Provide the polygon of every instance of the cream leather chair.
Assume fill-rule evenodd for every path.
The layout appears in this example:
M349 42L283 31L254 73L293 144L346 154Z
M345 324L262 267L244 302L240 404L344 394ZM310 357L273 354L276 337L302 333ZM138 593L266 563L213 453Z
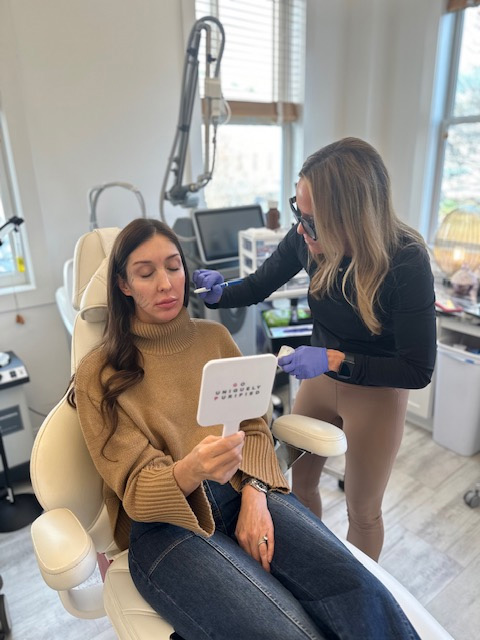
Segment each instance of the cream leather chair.
M75 412L63 398L46 418L36 438L31 459L31 476L35 494L45 511L32 525L31 531L34 549L41 573L48 586L57 591L66 610L78 618L108 617L119 638L142 640L167 640L175 630L144 601L135 588L128 569L128 551L119 552L114 543L102 492L102 482L88 453ZM75 249L74 268L73 305L78 311L75 321L72 343L72 373L82 357L101 340L105 315L107 257L119 228L95 230L81 237ZM282 416L274 422L273 432L281 443L277 452L284 470L305 450L322 455L339 455L347 449L344 433L329 424L297 416ZM451 638L414 598L393 578L360 551L349 545L352 551L393 593L424 640L444 640ZM111 561L104 582L92 578L97 568L97 554L104 554Z

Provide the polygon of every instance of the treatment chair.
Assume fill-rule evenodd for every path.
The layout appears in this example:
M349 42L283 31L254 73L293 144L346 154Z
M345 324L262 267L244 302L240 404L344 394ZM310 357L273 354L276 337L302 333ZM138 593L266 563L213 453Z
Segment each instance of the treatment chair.
M33 522L31 529L34 550L40 571L46 583L57 592L65 609L74 616L81 618L96 618L107 615L120 640L168 640L175 630L147 604L137 591L129 573L128 550L120 552L115 545L102 493L102 481L89 455L79 424L76 412L63 398L50 412L39 431L32 451L31 476L35 493L45 512ZM119 229L97 229L81 237L75 249L73 303L77 311L72 340L72 373L80 361L101 339L106 309L106 270L108 253ZM305 450L324 456L342 454L346 447L344 432L329 424L303 417L284 415L273 422L273 434L282 443L277 451L284 470L298 454L298 450ZM351 545L347 545L355 556L384 583L397 599L423 640L453 640L410 593L373 561ZM97 576L97 554L104 554L110 562L103 582Z
M55 291L55 298L57 307L66 330L68 340L70 344L75 319L78 309L78 305L73 298L73 279L74 259L70 258L65 261L63 269L63 284ZM106 183L92 187L88 192L87 196L89 208L89 226L90 230L99 229L98 220L97 207L100 196L109 189L114 188L120 188L128 190L134 194L140 207L140 213L142 217L147 218L145 202L142 194L134 185L126 182L115 181ZM104 242L103 234L100 234L98 238L101 246Z

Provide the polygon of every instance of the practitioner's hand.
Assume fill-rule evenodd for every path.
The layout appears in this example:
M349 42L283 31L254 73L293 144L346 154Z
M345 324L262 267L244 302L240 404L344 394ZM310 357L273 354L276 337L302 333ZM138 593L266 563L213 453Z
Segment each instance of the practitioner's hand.
M267 572L270 572L270 564L273 558L274 552L274 528L272 518L267 506L266 494L258 491L250 485L245 485L242 491L242 496L241 507L238 518L235 533L238 542L241 548L258 561ZM266 542L263 537L267 538Z
M205 288L210 289L210 291L198 294L207 304L216 304L220 299L224 290L220 285L224 282L224 278L218 271L205 269L201 269L199 270L195 270L193 274L192 279L196 288Z
M241 430L227 437L213 436L207 436L188 454L174 466L174 476L183 493L187 496L198 487L203 480L211 480L223 484L229 481L241 464L245 433Z
M278 361L279 366L286 372L294 376L298 379L306 379L316 377L330 370L329 361L326 348L320 347L300 346L292 353L282 357Z

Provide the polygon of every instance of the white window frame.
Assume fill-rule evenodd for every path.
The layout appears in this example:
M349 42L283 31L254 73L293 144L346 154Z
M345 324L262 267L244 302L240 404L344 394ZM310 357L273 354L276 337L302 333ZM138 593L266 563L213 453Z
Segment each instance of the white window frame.
M224 97L228 102L231 113L229 124L244 125L266 125L279 126L282 130L282 156L280 182L280 193L281 203L286 203L294 193L294 187L303 157L303 96L301 103L297 103L284 101L274 102L237 101L228 99L228 94ZM288 26L286 18L288 10L289 0L280 0L277 5L280 11L279 20L280 27L284 32L284 41L288 36ZM291 72L290 59L282 57L280 62L284 67L279 75L279 83L285 82ZM287 224L291 219L291 214L288 207L279 205L283 218L282 223ZM209 0L212 10L211 15L218 16L218 0ZM278 92L280 96L285 94L284 87L278 86ZM304 96L304 85L302 77L301 92ZM202 112L204 112L204 103L202 99ZM303 50L303 60L306 54Z
M464 20L464 11L459 11L444 16L443 33L445 52L439 51L439 68L437 72L436 102L441 105L441 120L438 127L435 163L428 233L428 242L433 243L439 221L438 217L440 204L446 147L449 128L458 124L471 123L480 123L480 113L475 116L467 116L457 117L453 115L460 58ZM442 75L448 79L445 83L441 81Z
M0 225L13 216L22 218L24 221L15 232L14 229L2 239L3 244L9 243L15 266L21 260L23 267L23 271L17 267L14 273L0 273L0 296L34 289L33 274L25 229L25 219L21 207L18 189L13 165L11 149L9 142L5 120L2 112L0 112L0 193L4 211L5 221L0 217Z

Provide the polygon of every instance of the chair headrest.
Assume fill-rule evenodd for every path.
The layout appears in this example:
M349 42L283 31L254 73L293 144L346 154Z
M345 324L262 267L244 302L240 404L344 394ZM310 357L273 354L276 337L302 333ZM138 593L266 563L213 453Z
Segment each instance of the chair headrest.
M72 302L73 306L80 314L83 320L90 322L103 322L106 317L106 292L108 265L108 258L115 239L121 228L113 227L93 230L80 237L76 244L74 254L74 264Z

